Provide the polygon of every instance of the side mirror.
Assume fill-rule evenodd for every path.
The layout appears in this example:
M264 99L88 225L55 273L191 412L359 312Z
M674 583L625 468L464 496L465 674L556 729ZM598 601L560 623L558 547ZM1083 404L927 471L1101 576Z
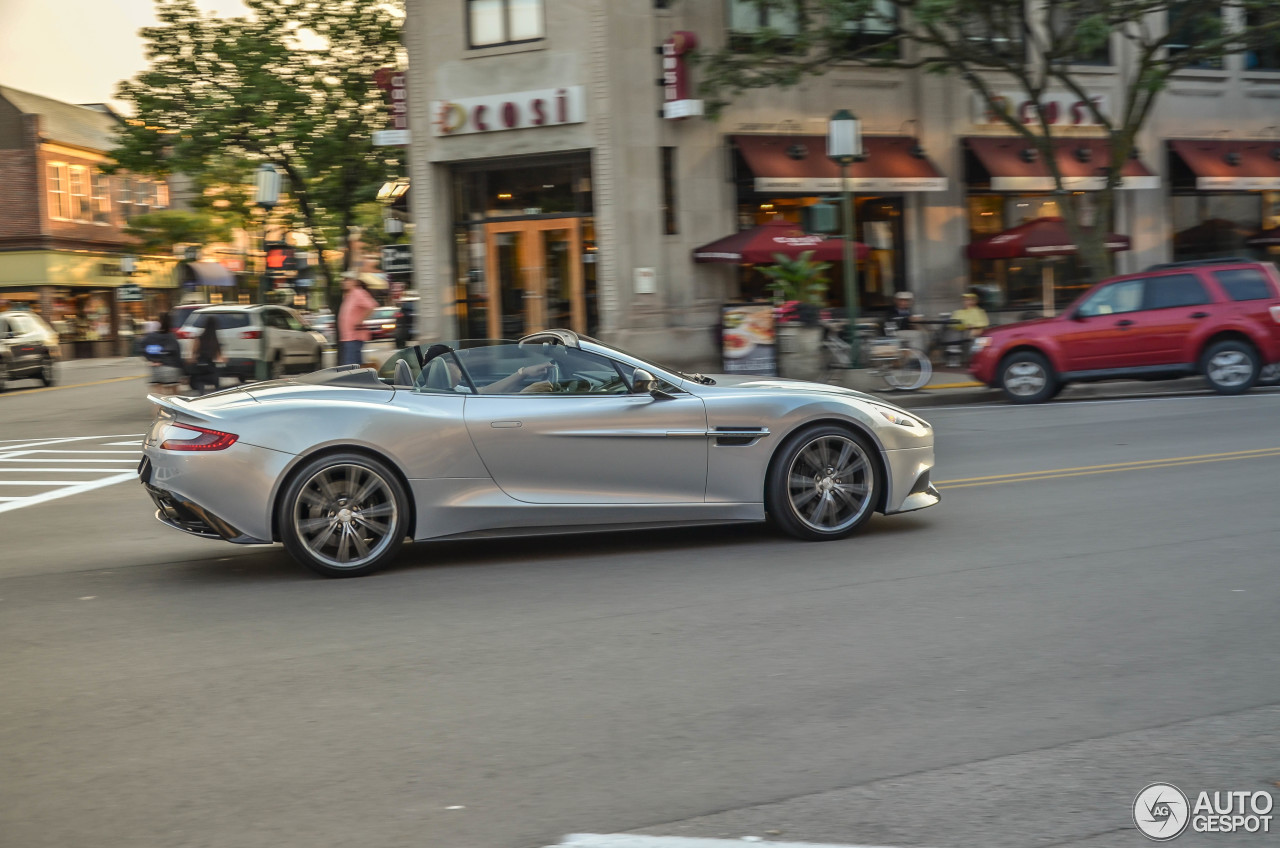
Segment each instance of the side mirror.
M633 372L632 385L632 392L639 394L648 394L653 392L657 385L657 382L653 374L643 369L638 368Z

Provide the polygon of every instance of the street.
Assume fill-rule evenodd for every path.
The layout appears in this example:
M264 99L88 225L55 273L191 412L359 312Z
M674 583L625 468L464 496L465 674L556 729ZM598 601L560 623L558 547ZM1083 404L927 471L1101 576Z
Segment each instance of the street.
M945 403L920 411L937 429L939 506L916 514L874 518L864 533L839 543L803 543L760 525L405 546L394 566L367 579L319 580L278 547L249 548L192 538L164 527L131 473L150 413L140 367L84 365L52 389L16 387L0 398L0 846L19 848L178 846L540 848L573 833L620 833L912 846L1139 846L1130 807L1142 787L1161 780L1192 790L1275 790L1280 780L1280 701L1276 481L1280 473L1280 389L1260 389L1236 398L1197 393L1061 401L1037 406ZM1177 845L1275 844L1272 835L1182 835Z

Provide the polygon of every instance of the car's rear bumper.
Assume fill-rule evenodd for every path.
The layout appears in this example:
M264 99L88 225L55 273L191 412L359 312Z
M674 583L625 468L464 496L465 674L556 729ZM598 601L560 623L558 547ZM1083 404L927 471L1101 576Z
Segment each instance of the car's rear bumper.
M157 507L156 518L167 526L202 538L219 539L239 544L270 544L269 540L259 539L246 534L208 509L184 497L149 483L152 469L149 458L144 457L139 468L139 475L145 489Z

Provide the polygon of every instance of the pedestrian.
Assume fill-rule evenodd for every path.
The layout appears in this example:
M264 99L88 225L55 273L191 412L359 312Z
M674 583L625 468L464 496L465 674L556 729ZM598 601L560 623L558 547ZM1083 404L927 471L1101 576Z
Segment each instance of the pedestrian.
M363 282L354 272L348 272L344 277L342 283L344 294L339 310L337 323L338 353L338 365L352 364L361 365L363 360L363 343L369 340L369 332L363 328L363 322L376 307L377 303Z
M183 373L181 351L177 337L172 333L169 313L160 314L157 330L146 335L142 341L142 352L151 369L149 381L158 393L172 395L179 391Z
M887 312L884 323L886 331L893 330L891 334L903 339L908 346L924 352L928 350L928 343L923 332L917 326L916 322L924 317L914 312L914 295L908 291L900 291L895 294L893 306Z
M225 360L219 343L217 315L209 314L206 319L202 333L196 341L196 348L191 365L190 380L192 390L198 394L204 394L207 386L211 386L215 392L220 388L219 376L221 365Z

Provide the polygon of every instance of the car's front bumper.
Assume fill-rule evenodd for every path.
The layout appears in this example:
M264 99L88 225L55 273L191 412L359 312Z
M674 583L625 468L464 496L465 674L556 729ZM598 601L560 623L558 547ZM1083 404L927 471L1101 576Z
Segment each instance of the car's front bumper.
M883 451L889 473L889 488L884 510L885 515L914 511L932 506L940 501L940 492L931 484L931 475L934 464L934 448L930 445L921 447Z

